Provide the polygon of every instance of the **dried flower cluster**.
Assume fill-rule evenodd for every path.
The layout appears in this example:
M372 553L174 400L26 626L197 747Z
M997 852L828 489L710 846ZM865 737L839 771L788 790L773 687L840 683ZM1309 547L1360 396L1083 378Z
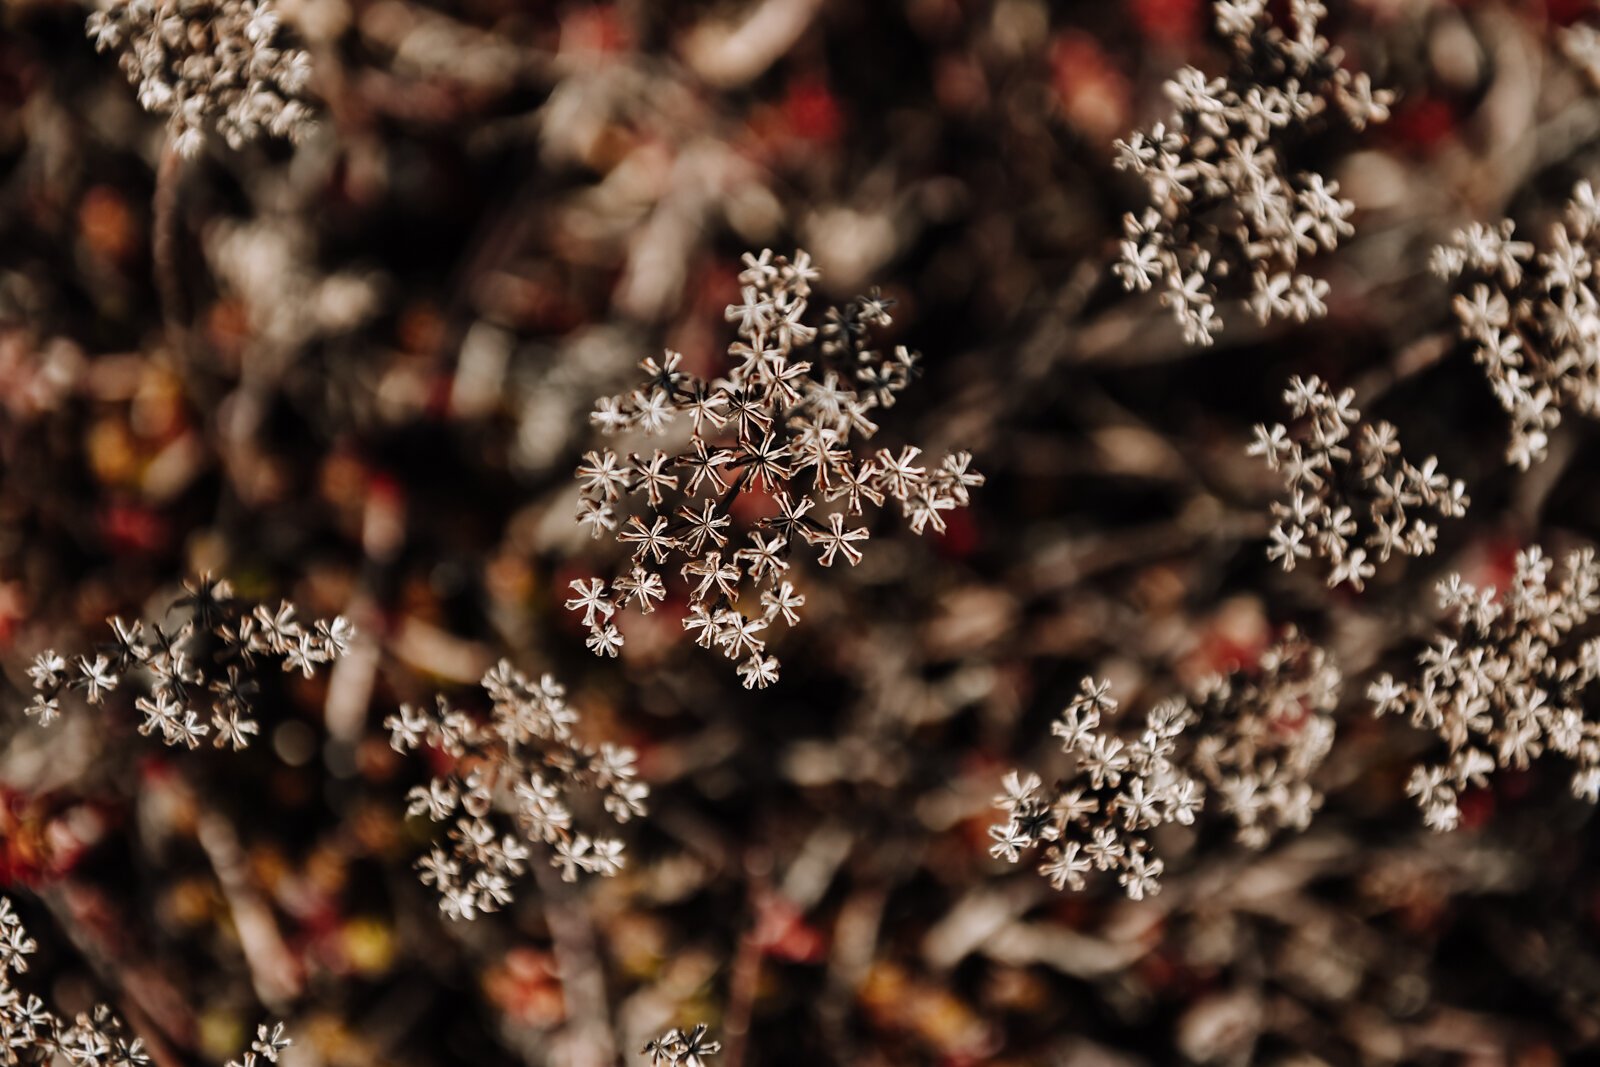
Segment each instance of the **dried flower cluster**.
M1595 254L1600 247L1600 206L1589 182L1576 184L1561 221L1552 227L1547 248L1536 256L1534 244L1513 239L1515 224L1507 218L1494 228L1474 223L1434 250L1431 267L1444 279L1458 279L1464 290L1453 301L1462 336L1469 341L1499 403L1511 417L1512 431L1506 459L1523 470L1546 455L1549 433L1560 421L1562 408L1570 406L1586 416L1600 415L1600 279L1596 279Z
M1195 739L1191 768L1206 784L1218 807L1237 823L1237 840L1250 847L1261 848L1280 830L1305 830L1323 799L1310 780L1332 747L1335 730L1333 714L1341 692L1341 676L1324 651L1292 630L1262 655L1254 670L1213 676L1200 684L1193 709Z
M1237 828L1237 839L1251 848L1262 848L1277 831L1306 829L1323 799L1310 780L1331 749L1342 678L1323 650L1291 630L1261 655L1254 668L1210 676L1198 684L1193 702L1178 698L1160 702L1147 713L1145 731L1130 744L1101 730L1102 720L1117 711L1107 682L1084 679L1079 693L1051 729L1075 761L1074 777L1058 785L1054 798L1044 796L1038 775L1011 771L995 801L1009 819L991 828L991 855L1016 863L1023 848L1046 844L1040 871L1057 888L1082 889L1090 869L1115 870L1133 900L1158 891L1163 862L1151 856L1145 832L1168 821L1191 825L1204 806L1208 791Z
M204 143L207 125L213 122L231 147L237 148L265 134L297 140L311 126L312 115L302 95L311 73L306 52L278 45L279 18L271 0L109 0L88 19L88 32L100 51L119 51L119 64L138 91L139 103L148 111L169 116L168 129L176 151L185 158L196 155Z
M1403 685L1386 673L1373 682L1368 693L1376 714L1406 714L1415 726L1437 733L1447 748L1443 761L1415 767L1406 790L1416 798L1429 827L1441 831L1453 830L1460 822L1459 796L1470 785L1482 787L1496 767L1524 769L1546 750L1563 755L1577 764L1570 782L1573 794L1592 803L1600 799L1600 725L1584 716L1581 695L1600 672L1600 637L1579 641L1574 632L1600 610L1600 567L1591 548L1568 554L1558 583L1552 581L1553 564L1537 546L1519 552L1510 586L1502 597L1492 588L1480 589L1453 575L1438 585L1440 607L1446 612L1452 633L1439 634L1417 660L1423 671L1416 685Z
M679 353L642 361L648 380L629 394L600 400L591 419L603 432L663 435L687 422L688 438L671 452L589 452L577 472L583 491L578 518L597 537L609 530L634 553L631 568L608 586L599 578L575 582L567 608L582 612L592 651L615 656L624 639L612 617L631 604L648 613L666 598L672 564L691 586L685 627L702 647L718 649L735 661L746 688L765 687L778 679L779 661L767 651L766 631L778 621L793 626L805 599L788 578L795 546L802 541L817 552L820 566L859 562L870 530L853 522L866 508L894 499L914 533L947 528L942 513L969 503L969 490L983 483L964 451L946 457L937 466L920 461L916 446L857 456L852 439L875 434L874 413L892 405L912 378L916 356L901 346L888 356L869 347L872 328L889 324L888 302L872 293L830 310L819 328L803 321L816 272L803 251L791 261L768 251L744 257L743 302L726 310L739 338L728 350L734 364L725 377L708 382L682 371ZM768 512L738 545L735 506L745 496Z
M1352 389L1336 394L1318 378L1292 378L1283 398L1300 424L1293 433L1284 424L1258 425L1248 454L1261 457L1285 478L1289 499L1273 503L1274 525L1267 554L1287 571L1313 555L1330 562L1329 587L1347 583L1358 590L1391 555L1424 556L1435 549L1438 519L1462 517L1469 503L1463 482L1439 472L1434 456L1417 466L1403 458L1396 428L1386 421L1362 424ZM1361 430L1353 453L1348 440L1359 422Z
M77 1067L144 1067L152 1062L141 1038L130 1038L127 1026L104 1004L97 1004L90 1012L80 1013L70 1022L59 1017L35 994L25 994L14 986L11 978L28 970L28 957L36 951L36 943L29 938L10 901L0 896L0 1064L9 1065L65 1063ZM259 1060L274 1064L291 1043L281 1022L272 1026L260 1025L249 1050L227 1067L257 1067Z
M348 651L355 629L342 615L301 626L294 606L285 600L274 609L262 603L251 608L234 599L229 582L203 576L173 602L168 612L187 615L176 627L110 618L112 640L89 655L80 655L70 662L52 649L37 654L27 673L36 692L25 712L47 726L61 715L63 697L76 690L88 705L101 705L133 676L146 680L149 693L135 698L133 707L142 717L139 733L157 736L168 745L196 748L208 734L217 748L245 749L260 729L251 702L259 687L253 676L267 662L312 678L318 668ZM202 716L209 703L209 724Z
M650 1056L651 1067L705 1067L708 1057L721 1052L721 1043L709 1038L707 1023L698 1023L687 1033L674 1028L643 1046L642 1054Z
M607 877L623 867L623 842L575 831L573 809L579 792L599 793L605 812L619 824L644 813L648 788L636 778L634 750L607 743L594 748L575 740L572 730L579 716L565 701L565 689L547 674L534 683L502 659L480 682L492 705L488 721L481 721L438 697L433 710L405 705L384 721L396 751L407 752L427 744L455 760L452 770L410 790L408 816L425 815L436 823L451 822L447 847L436 847L418 863L422 881L438 890L441 912L453 919L474 919L479 913L496 911L512 900L511 881L525 872L532 847L548 847L551 862L567 881L575 881L580 871ZM503 832L497 813L516 825L518 833Z
M1117 165L1145 178L1151 199L1147 209L1126 215L1117 274L1128 290L1165 286L1162 296L1190 344L1210 344L1224 324L1215 307L1218 298L1245 299L1252 314L1263 324L1280 317L1303 321L1325 314L1326 283L1300 272L1301 259L1333 248L1352 232L1352 203L1339 197L1337 184L1316 173L1288 173L1284 156L1289 141L1309 128L1332 104L1356 130L1387 118L1392 93L1372 90L1369 77L1341 68L1341 53L1318 34L1318 22L1327 12L1320 0L1290 0L1291 33L1274 23L1266 0L1219 0L1214 6L1215 26L1230 48L1232 64L1227 76L1208 79L1198 68L1184 67L1165 86L1176 112L1172 119L1117 143Z
M1114 715L1118 703L1109 696L1109 682L1085 678L1080 691L1051 729L1077 764L1071 780L1059 784L1054 797L1045 796L1037 774L1010 771L1004 781L1005 792L994 801L1007 815L1007 821L991 826L991 856L1018 863L1022 849L1045 845L1040 871L1055 888L1083 889L1090 870L1115 871L1130 898L1138 900L1157 892L1164 862L1152 855L1146 831L1171 821L1190 825L1203 805L1203 787L1172 761L1180 736L1194 716L1181 700L1162 702L1148 712L1143 733L1131 743L1101 730L1102 717Z

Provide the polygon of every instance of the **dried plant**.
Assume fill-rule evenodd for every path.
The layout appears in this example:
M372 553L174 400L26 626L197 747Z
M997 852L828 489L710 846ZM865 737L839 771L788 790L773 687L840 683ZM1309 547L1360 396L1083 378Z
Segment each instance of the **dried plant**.
M1205 782L1218 807L1237 823L1237 840L1250 847L1261 848L1280 830L1305 830L1323 799L1310 780L1331 749L1335 731L1333 715L1341 692L1341 675L1323 650L1292 630L1262 655L1254 669L1213 676L1200 683L1192 712L1196 725L1187 732L1195 737L1191 771Z
M433 710L405 705L384 721L396 751L407 752L427 744L453 759L452 769L408 793L408 816L425 815L436 823L452 821L447 847L436 847L418 863L422 881L438 890L441 911L451 919L474 919L479 913L496 911L513 899L511 880L524 873L532 848L548 848L551 862L567 881L575 881L580 871L605 876L615 875L624 865L622 841L576 831L572 811L581 792L599 794L605 812L619 824L644 814L648 788L636 778L634 750L606 743L594 748L580 742L571 733L579 715L565 703L565 689L547 674L534 683L502 659L480 682L492 705L487 722L479 720L438 697ZM518 833L503 832L502 821L515 823Z
M80 1013L70 1022L56 1015L36 994L25 993L13 985L12 977L26 972L37 944L29 938L9 900L0 896L0 1065L65 1063L77 1067L144 1067L152 1062L141 1038L129 1036L129 1028L104 1004L96 1004L90 1012ZM258 1059L273 1064L291 1044L281 1023L258 1026L256 1038L238 1059L230 1061L227 1067L257 1067Z
M1051 728L1075 763L1074 774L1046 798L1037 774L1011 771L994 803L1008 814L1008 821L991 827L991 855L1017 863L1022 849L1045 844L1040 872L1057 888L1083 889L1090 869L1115 870L1133 900L1157 892L1164 862L1151 856L1146 831L1165 823L1192 824L1203 808L1208 790L1236 827L1239 842L1260 849L1280 830L1305 830L1323 799L1310 780L1331 749L1342 677L1322 650L1291 629L1247 670L1209 676L1198 684L1193 702L1178 698L1160 702L1147 713L1145 730L1137 741L1126 743L1100 729L1117 708L1106 681L1083 680L1080 693Z
M1476 223L1454 234L1450 242L1433 250L1432 267L1441 277L1457 280L1463 290L1453 303L1462 337L1469 341L1499 403L1511 417L1512 429L1506 459L1524 470L1547 454L1549 432L1560 423L1562 408L1570 407L1589 417L1600 413L1600 301L1594 259L1600 244L1600 210L1591 184L1585 181L1576 184L1561 221L1552 226L1546 249L1535 256L1534 244L1513 239L1515 224L1507 218L1493 228Z
M708 1024L699 1023L686 1033L674 1028L646 1044L641 1053L650 1057L651 1067L705 1067L707 1057L721 1052L721 1043L708 1038Z
M305 51L279 45L279 18L272 0L108 0L88 18L87 31L100 51L117 51L120 67L137 90L140 104L148 111L169 116L168 129L176 152L190 158L204 145L207 126L214 124L231 147L238 148L264 134L298 140L312 124L312 114L303 96L311 70Z
M1185 67L1166 83L1166 93L1176 110L1172 119L1117 143L1117 165L1146 179L1150 206L1125 216L1120 258L1114 269L1126 289L1146 291L1157 285L1189 344L1210 344L1223 325L1216 306L1217 299L1244 299L1258 322L1287 318L1302 322L1325 314L1326 283L1300 272L1302 258L1335 249L1340 239L1353 233L1351 202L1338 197L1339 185L1314 172L1289 173L1285 156L1288 143L1307 132L1332 106L1356 129L1387 119L1392 93L1372 90L1369 77L1341 67L1342 54L1317 33L1327 9L1317 0L1290 0L1291 32L1275 24L1266 0L1219 0L1214 5L1215 28L1228 44L1232 62L1227 75L1208 80L1197 68Z
M1460 824L1459 796L1469 785L1483 787L1496 767L1524 769L1546 750L1568 757L1576 766L1570 782L1573 795L1593 803L1600 799L1600 725L1584 716L1582 695L1600 672L1600 638L1578 639L1575 632L1600 609L1600 567L1591 548L1568 554L1559 583L1552 582L1552 563L1536 545L1519 553L1509 588L1502 597L1492 588L1479 589L1454 575L1438 584L1439 605L1446 613L1449 632L1439 634L1417 660L1423 671L1415 684L1403 685L1386 672L1367 691L1376 715L1405 714L1415 726L1437 733L1446 750L1442 761L1417 765L1407 786L1431 828L1445 832Z
M1396 428L1386 421L1363 424L1351 389L1336 394L1315 375L1308 379L1292 378L1283 398L1299 422L1294 431L1282 424L1258 425L1247 454L1261 457L1284 478L1290 497L1271 506L1275 518L1267 558L1280 561L1286 572L1313 555L1330 562L1329 587L1348 583L1357 591L1392 554L1420 557L1434 552L1439 518L1461 518L1469 503L1464 484L1440 472L1433 456L1417 466L1403 458ZM1362 429L1353 454L1347 442L1358 423Z
M1589 24L1575 24L1562 28L1557 35L1557 43L1562 53L1581 71L1592 87L1600 88L1600 30Z
M251 702L259 687L254 675L270 662L312 678L319 667L347 652L356 631L342 615L301 626L293 604L247 606L234 599L229 582L203 575L172 602L167 615L179 613L184 619L175 626L111 618L112 641L69 662L53 649L38 653L27 672L35 692L26 713L48 726L62 714L62 698L76 690L88 705L102 705L130 680L144 681L149 692L134 699L141 735L155 734L168 745L196 748L208 734L217 748L246 749L260 728ZM201 716L209 702L209 725Z
M920 462L916 446L857 456L852 439L875 434L874 412L889 408L912 378L917 356L900 346L887 356L869 347L871 329L889 324L888 302L874 293L828 311L820 328L803 321L816 272L803 251L791 261L766 250L744 258L743 302L726 310L740 337L728 350L734 365L725 376L709 383L682 371L678 352L642 361L648 380L628 395L602 399L590 418L605 433L665 434L680 417L689 424L688 440L671 452L589 452L576 474L584 489L577 518L597 537L608 530L633 551L632 567L608 586L601 578L573 582L569 609L582 612L593 652L615 656L624 640L612 617L631 603L647 613L666 597L671 564L682 558L679 574L693 585L685 625L702 647L716 648L735 661L746 688L765 687L778 679L779 662L762 635L779 620L792 627L805 600L788 577L794 548L801 540L816 550L822 567L859 562L869 529L852 523L866 508L894 499L914 533L947 528L942 513L969 503L969 490L983 483L965 451L948 456L937 466ZM735 504L743 497L765 498L768 512L736 547ZM641 506L622 522L629 496L642 497Z
M1146 831L1169 822L1192 824L1203 803L1203 787L1173 762L1180 734L1193 722L1193 714L1180 699L1158 704L1148 712L1143 733L1131 743L1101 730L1102 718L1114 715L1118 703L1109 696L1109 682L1085 678L1080 691L1051 729L1077 764L1072 778L1057 785L1054 796L1043 795L1041 779L1034 773L1009 772L995 804L1007 813L1007 821L991 826L991 856L1018 863L1021 851L1037 845L1045 846L1040 871L1055 888L1083 889L1090 870L1115 871L1130 898L1138 900L1157 892L1164 862L1152 855Z

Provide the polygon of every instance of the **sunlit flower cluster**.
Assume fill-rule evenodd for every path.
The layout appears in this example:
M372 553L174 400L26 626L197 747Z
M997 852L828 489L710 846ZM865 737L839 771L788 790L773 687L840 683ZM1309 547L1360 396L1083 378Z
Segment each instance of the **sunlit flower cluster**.
M1387 421L1363 422L1350 389L1338 393L1314 376L1292 379L1283 397L1297 421L1293 429L1285 424L1257 425L1248 453L1263 458L1271 469L1282 474L1289 496L1271 506L1275 520L1266 554L1288 571L1310 556L1329 561L1329 587L1347 583L1359 591L1382 563L1394 555L1423 556L1434 552L1440 519L1462 517L1469 503L1464 483L1441 472L1434 456L1415 466L1403 456L1397 430ZM1350 441L1359 424L1359 438Z
M130 682L143 682L147 692L134 698L133 705L141 718L139 733L158 736L167 745L197 748L208 735L216 747L243 750L261 730L253 709L260 671L271 665L309 678L348 650L356 630L343 616L302 624L292 603L246 605L234 598L229 582L204 575L173 602L167 616L183 620L175 625L110 618L111 640L90 653L68 660L52 649L37 654L27 672L35 693L25 712L47 726L63 714L63 702L75 693L88 705L104 705L117 691L128 692Z
M1193 824L1208 803L1235 824L1239 842L1261 848L1280 830L1305 830L1323 799L1310 779L1331 750L1341 677L1323 650L1291 630L1248 667L1202 679L1192 699L1163 700L1147 712L1144 729L1136 740L1124 740L1107 728L1118 712L1108 682L1085 678L1076 697L1051 727L1074 764L1069 776L1047 792L1037 774L1012 770L995 802L1008 819L990 828L992 856L1018 863L1022 851L1043 844L1040 872L1057 888L1083 889L1090 871L1114 871L1133 900L1158 891L1165 862L1154 856L1148 833L1165 823Z
M969 491L983 482L964 451L930 463L916 446L858 452L854 443L878 432L876 421L911 381L918 357L902 346L887 355L872 347L872 330L889 324L888 302L873 293L827 311L819 327L805 321L816 273L804 251L790 260L767 251L745 257L742 301L726 310L737 331L727 376L708 382L687 373L675 351L641 362L648 380L628 394L600 400L591 419L603 433L665 438L669 449L591 451L576 473L583 490L577 519L597 537L607 532L632 553L632 564L609 584L598 578L574 581L567 607L582 614L593 652L615 657L625 641L614 617L629 606L648 614L669 598L669 583L687 582L689 610L682 624L702 647L716 649L734 662L746 688L763 688L777 680L780 661L767 648L772 626L796 624L805 599L790 576L798 545L808 546L820 567L859 563L870 532L861 516L893 499L914 534L946 530L946 513L969 503ZM747 530L741 518L752 506L767 513Z
M117 51L121 67L138 92L140 104L148 111L169 116L169 133L179 154L193 157L204 144L207 127L214 124L234 149L265 134L297 140L309 127L313 118L303 96L311 69L305 51L279 45L279 17L271 0L108 0L88 18L88 33L100 51Z
M994 801L1008 818L990 828L991 855L1015 864L1024 850L1043 845L1040 873L1056 888L1083 889L1092 871L1114 872L1129 897L1136 901L1159 891L1164 862L1153 854L1147 831L1166 823L1192 824L1203 803L1203 787L1173 762L1180 736L1194 717L1182 701L1166 701L1149 710L1140 737L1129 742L1102 728L1102 719L1115 717L1117 702L1109 695L1110 683L1085 678L1080 691L1051 728L1075 761L1074 774L1049 795L1037 774L1011 771L1004 780L1005 792Z
M1368 694L1376 714L1406 715L1415 726L1436 733L1445 749L1442 759L1415 767L1406 790L1416 799L1428 826L1441 831L1456 829L1462 817L1458 798L1470 786L1485 787L1496 768L1525 769L1545 751L1560 754L1575 764L1570 783L1573 794L1592 803L1600 799L1600 724L1585 715L1583 695L1600 673L1600 638L1577 639L1577 631L1600 610L1600 567L1591 548L1568 554L1556 579L1553 563L1536 545L1519 553L1509 587L1501 595L1493 588L1479 588L1454 575L1439 584L1438 595L1448 626L1417 659L1421 674L1409 685L1384 674L1371 684Z
M1189 344L1210 344L1223 325L1216 301L1242 298L1259 323L1285 318L1303 322L1326 314L1327 283L1301 271L1303 259L1332 250L1352 232L1353 203L1339 196L1339 184L1315 172L1290 173L1285 156L1287 146L1310 129L1331 107L1356 129L1387 119L1391 93L1374 90L1366 74L1355 74L1341 66L1342 54L1317 32L1326 8L1317 0L1290 0L1288 29L1275 24L1266 0L1219 0L1214 5L1215 26L1232 54L1227 74L1211 79L1195 67L1184 67L1165 86L1176 113L1171 118L1118 143L1117 165L1145 179L1150 205L1125 216L1120 258L1114 269L1127 290L1159 290Z
M620 824L644 813L648 788L637 780L634 750L607 743L595 748L580 742L572 732L580 717L565 701L565 689L547 674L534 682L503 660L484 676L481 685L492 706L487 719L476 717L438 697L434 708L403 705L385 721L394 748L404 753L426 746L450 758L451 769L410 790L408 814L450 824L447 845L436 846L418 862L422 881L438 890L441 912L453 919L471 919L512 902L512 880L524 874L533 849L543 850L565 880L574 881L581 872L611 877L624 866L622 841L577 830L574 815L583 794L594 795L609 818Z
M1474 223L1434 250L1432 267L1440 276L1457 281L1462 290L1453 302L1462 337L1468 341L1499 403L1510 416L1512 425L1506 460L1525 470L1547 453L1550 432L1559 424L1563 407L1592 417L1600 413L1600 283L1595 270L1596 249L1600 249L1600 210L1592 186L1585 180L1576 184L1561 221L1553 226L1543 252L1527 241L1514 240L1515 225L1509 218L1492 227Z

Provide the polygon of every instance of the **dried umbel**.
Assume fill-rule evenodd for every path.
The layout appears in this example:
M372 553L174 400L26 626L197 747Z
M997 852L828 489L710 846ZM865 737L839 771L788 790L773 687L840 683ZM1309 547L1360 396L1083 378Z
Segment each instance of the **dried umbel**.
M1506 460L1524 470L1547 454L1549 432L1559 424L1563 407L1591 416L1600 414L1600 284L1596 277L1595 256L1600 247L1600 211L1593 188L1587 181L1576 184L1562 220L1552 227L1545 249L1537 254L1533 244L1513 239L1515 224L1507 218L1494 227L1474 223L1434 250L1431 267L1442 277L1456 280L1461 290L1453 304L1460 327L1502 408L1511 416L1512 427Z
M1128 743L1102 730L1102 720L1117 712L1107 682L1084 679L1079 694L1051 728L1076 764L1073 776L1057 786L1054 797L1044 795L1038 775L1011 771L995 804L1008 814L1008 821L991 827L991 855L1016 863L1022 849L1045 844L1040 872L1057 888L1083 889L1090 870L1115 870L1133 900L1158 891L1163 862L1151 856L1146 831L1164 823L1193 824L1210 794L1215 805L1236 824L1239 842L1258 849L1280 830L1304 830L1323 799L1310 780L1331 749L1342 677L1323 651L1291 629L1249 669L1210 676L1197 685L1193 703L1180 698L1160 702L1147 713L1144 732Z
M127 1026L103 1003L69 1021L58 1016L35 994L27 994L13 985L12 978L28 971L28 957L36 951L36 943L28 937L9 900L0 896L0 1065L65 1063L78 1067L145 1067L152 1062L141 1038L130 1038ZM259 1062L276 1063L291 1043L281 1022L271 1026L261 1025L249 1049L227 1067L258 1067Z
M684 372L677 352L641 362L648 379L630 394L600 400L591 418L604 433L664 436L678 431L670 450L589 452L576 474L584 490L577 519L597 536L609 531L633 553L632 565L609 586L599 578L575 582L567 608L582 613L593 652L615 656L624 642L613 616L630 605L651 613L678 574L689 583L690 611L683 624L703 648L716 648L735 661L746 688L765 687L777 679L779 664L763 636L775 623L795 624L805 599L788 577L797 545L815 550L820 566L860 562L869 528L857 523L866 508L894 500L914 533L946 529L945 512L968 504L970 489L983 483L964 451L930 464L916 447L857 454L854 444L878 431L872 416L890 407L911 379L917 356L901 347L886 355L869 346L872 328L889 324L888 303L873 293L827 312L820 327L804 322L815 272L803 251L792 261L765 251L745 257L742 303L726 309L740 339L728 349L733 363L725 377L708 382ZM741 497L769 513L747 530L740 525Z
M284 600L276 607L243 604L234 598L229 583L204 575L173 602L167 616L177 613L184 620L174 628L159 622L126 622L118 616L108 620L113 640L69 662L52 649L38 654L27 672L35 691L26 713L48 726L62 714L62 701L76 691L88 705L102 705L131 681L144 683L149 692L134 699L134 709L141 715L140 734L157 736L168 745L197 748L208 734L216 747L243 750L260 730L251 702L259 687L256 676L271 665L312 678L319 668L347 652L356 631L343 616L301 625L293 605Z
M1164 862L1152 855L1146 832L1164 823L1192 824L1203 803L1203 787L1173 762L1181 733L1193 722L1193 713L1179 700L1163 702L1150 710L1139 738L1128 742L1101 729L1103 716L1114 715L1118 703L1109 696L1109 682L1084 679L1079 693L1053 726L1052 732L1062 739L1062 749L1075 758L1075 773L1047 796L1037 774L1011 771L1004 780L1005 792L994 801L1007 815L1007 821L991 827L991 856L1018 863L1022 850L1044 845L1040 871L1055 888L1082 889L1091 870L1115 871L1128 896L1136 901L1157 892Z
M198 153L212 124L235 149L265 134L297 140L311 125L312 117L303 95L311 70L306 52L278 45L279 19L271 0L109 0L88 19L87 29L99 50L119 52L119 64L137 90L140 104L150 112L169 116L168 129L177 153L187 157Z
M1274 834L1283 830L1304 831L1323 799L1310 780L1330 751L1335 733L1334 714L1341 691L1341 676L1324 651L1292 630L1262 655L1254 669L1213 676L1201 683L1192 709L1196 724L1187 733L1195 736L1190 770L1206 783L1213 805L1237 823L1237 840L1250 847L1263 848Z
M577 831L572 812L581 793L596 794L605 812L619 824L644 813L648 788L636 778L634 750L606 743L594 748L579 742L571 733L579 715L565 703L565 689L547 674L534 683L503 660L483 677L481 685L492 706L486 721L453 707L440 695L433 710L404 705L384 722L396 751L406 752L425 745L439 749L455 763L450 771L410 790L408 814L450 824L447 847L436 847L418 863L422 881L437 888L441 911L451 919L474 919L479 913L496 911L513 900L512 880L524 873L533 848L549 850L549 861L567 881L575 881L581 871L611 877L624 866L622 841Z
M708 1057L721 1052L721 1043L709 1038L707 1024L699 1023L686 1033L675 1028L646 1044L641 1053L650 1057L651 1067L706 1067Z
M1510 587L1499 597L1493 588L1478 589L1454 574L1438 586L1440 607L1446 612L1450 633L1441 633L1417 659L1423 671L1415 684L1403 685L1386 673L1373 682L1368 693L1376 714L1405 714L1415 726L1437 733L1446 750L1443 760L1415 767L1406 790L1416 798L1428 826L1441 832L1453 829L1460 823L1459 795L1470 785L1484 787L1495 768L1526 768L1545 751L1558 753L1576 764L1570 783L1573 795L1593 803L1600 798L1600 725L1584 716L1582 695L1600 672L1600 638L1578 640L1574 633L1600 609L1600 567L1591 548L1569 553L1558 581L1553 579L1553 564L1536 545L1518 554Z
M1379 564L1395 554L1418 557L1434 552L1438 519L1462 517L1469 503L1463 482L1441 473L1433 456L1417 466L1403 458L1396 428L1388 422L1362 423L1352 389L1336 394L1314 375L1307 379L1293 378L1283 396L1297 422L1294 429L1282 424L1255 426L1255 439L1247 451L1283 475L1290 498L1273 504L1274 525L1267 554L1287 571L1312 555L1330 562L1329 587L1347 583L1359 591ZM1354 443L1349 439L1359 424L1360 432Z
M1373 90L1368 77L1341 68L1341 53L1316 32L1326 9L1318 0L1290 0L1290 30L1274 24L1267 0L1219 0L1214 6L1215 26L1229 47L1232 63L1226 76L1208 80L1200 70L1187 66L1165 85L1176 111L1172 119L1117 143L1117 165L1145 178L1151 196L1148 208L1125 216L1120 258L1114 269L1127 290L1158 288L1190 344L1210 344L1223 325L1216 306L1217 299L1243 299L1260 323L1287 318L1302 322L1325 314L1326 283L1299 271L1304 258L1335 249L1340 239L1352 235L1352 204L1338 196L1338 184L1312 172L1289 173L1284 156L1289 143L1308 132L1333 106L1356 130L1387 118L1392 94Z

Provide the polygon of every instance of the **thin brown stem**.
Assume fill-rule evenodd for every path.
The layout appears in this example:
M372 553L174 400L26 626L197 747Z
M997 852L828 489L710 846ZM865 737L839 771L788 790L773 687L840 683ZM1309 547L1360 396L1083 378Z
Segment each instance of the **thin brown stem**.
M181 352L187 347L187 333L181 276L178 260L178 209L183 160L177 151L173 140L169 137L163 149L157 169L152 205L152 236L151 243L154 281L160 303L163 322L172 345Z
M173 1047L191 1042L197 1023L167 976L151 964L130 956L116 930L129 927L115 902L96 889L67 879L37 896L115 1005L117 1014L144 1044L144 1050L155 1067L183 1067L184 1059Z
M770 861L766 856L758 853L748 858L746 864L749 874L747 899L748 913L746 929L741 937L730 977L729 997L724 1026L724 1046L722 1067L742 1067L748 1045L756 991L760 978L763 948L759 932L762 904L772 892L767 874Z
M151 248L153 277L168 345L185 390L194 404L204 412L215 412L220 398L214 383L200 363L182 279L180 194L184 171L182 159L170 135L161 153L152 201L152 225Z
M610 1067L617 1062L617 1052L609 1014L608 997L593 925L584 901L556 876L554 867L534 860L533 866L552 940L567 1008L569 1067Z
M269 904L250 882L242 848L231 823L215 811L208 811L199 818L198 839L212 867L230 911L255 991L265 1005L276 1010L284 1009L302 992L303 984L300 966L284 941Z

